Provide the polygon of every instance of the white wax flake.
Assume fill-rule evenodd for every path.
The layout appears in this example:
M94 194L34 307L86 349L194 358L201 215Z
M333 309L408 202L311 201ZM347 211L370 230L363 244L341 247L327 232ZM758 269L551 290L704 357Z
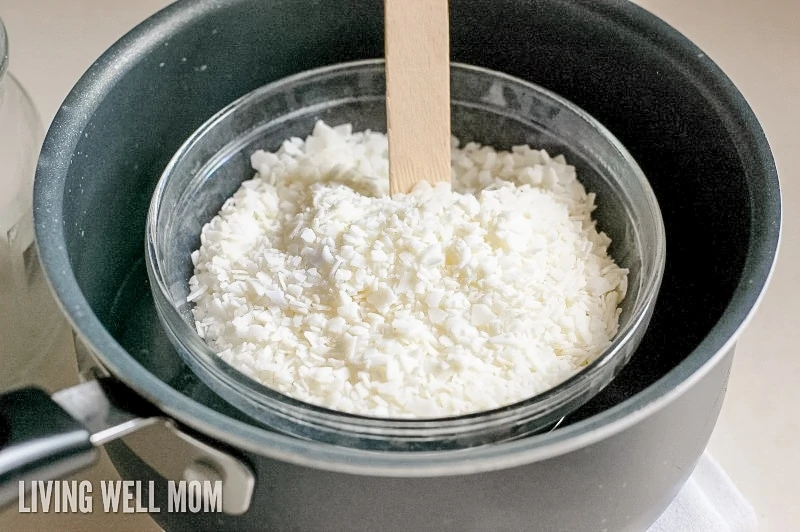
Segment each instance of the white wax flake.
M275 390L307 402L347 412L380 417L425 418L467 414L518 402L560 383L601 354L617 331L620 302L626 293L627 275L607 254L608 236L597 232L591 218L595 195L586 193L566 159L524 145L507 152L474 143L452 144L452 187L422 183L409 195L388 196L387 136L374 132L353 132L349 123L332 128L319 121L310 137L289 139L275 152L256 151L250 158L257 175L245 182L201 233L201 247L191 255L195 270L189 285L197 331L224 360Z
M313 230L309 228L305 228L300 235L301 238L304 242L309 243L313 243L316 239L316 235Z

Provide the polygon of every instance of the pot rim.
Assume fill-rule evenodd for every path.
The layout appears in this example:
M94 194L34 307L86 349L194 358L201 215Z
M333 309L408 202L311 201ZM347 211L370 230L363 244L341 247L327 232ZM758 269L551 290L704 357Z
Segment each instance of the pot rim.
M513 467L562 455L607 438L651 416L690 389L733 349L737 338L758 308L775 266L781 226L781 201L777 172L768 142L751 108L727 76L699 48L666 23L633 3L608 0L585 2L584 8L603 18L611 19L621 30L644 35L657 34L663 51L682 68L697 72L723 109L738 116L736 137L747 147L745 160L763 177L762 187L751 189L753 203L752 233L742 275L723 314L699 345L677 366L641 392L604 411L553 432L511 442L461 450L417 453L359 450L292 438L235 420L192 400L154 376L131 356L102 325L85 298L73 274L64 241L63 198L72 153L99 103L131 65L192 19L209 14L218 8L216 0L194 0L174 3L140 24L107 50L81 78L65 100L52 123L43 146L36 175L34 198L34 215L37 244L46 277L72 327L111 374L184 425L240 449L306 467L357 474L403 477L467 474Z

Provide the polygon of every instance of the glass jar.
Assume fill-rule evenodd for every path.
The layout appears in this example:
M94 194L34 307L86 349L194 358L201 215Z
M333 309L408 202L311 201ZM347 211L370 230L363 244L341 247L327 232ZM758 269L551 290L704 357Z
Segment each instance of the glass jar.
M37 158L43 135L42 122L29 96L9 71L8 39L4 25L0 19L0 162L0 274L0 390L30 384L52 389L65 385L64 379L75 375L76 371L64 372L64 368L75 360L66 351L71 350L70 332L65 319L51 294L39 263L34 237L32 213L32 190Z

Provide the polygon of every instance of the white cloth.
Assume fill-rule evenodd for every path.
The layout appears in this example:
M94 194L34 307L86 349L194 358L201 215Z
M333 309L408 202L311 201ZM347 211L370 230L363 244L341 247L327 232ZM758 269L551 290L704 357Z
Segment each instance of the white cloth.
M706 452L701 458L693 473L674 501L651 527L648 532L754 532L758 526L756 513L753 507L736 487L720 465Z

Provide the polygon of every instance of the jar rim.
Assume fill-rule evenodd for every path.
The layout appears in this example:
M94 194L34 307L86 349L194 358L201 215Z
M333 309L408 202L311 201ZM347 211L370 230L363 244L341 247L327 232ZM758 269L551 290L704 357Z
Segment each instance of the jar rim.
M3 21L0 16L0 80L4 77L8 64L8 42L6 30Z

